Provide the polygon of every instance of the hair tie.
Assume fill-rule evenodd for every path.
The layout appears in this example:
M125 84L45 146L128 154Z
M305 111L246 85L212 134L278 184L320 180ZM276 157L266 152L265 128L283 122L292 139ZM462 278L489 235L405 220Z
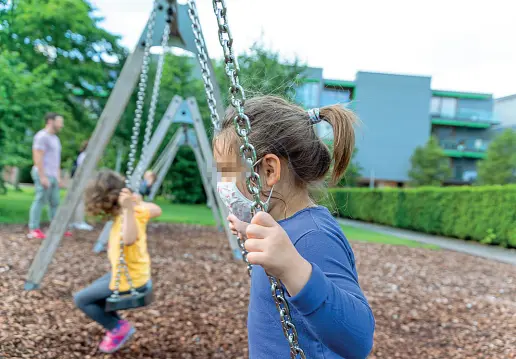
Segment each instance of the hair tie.
M321 122L320 113L319 108L308 109L307 112L308 114L312 125L314 125L320 122Z

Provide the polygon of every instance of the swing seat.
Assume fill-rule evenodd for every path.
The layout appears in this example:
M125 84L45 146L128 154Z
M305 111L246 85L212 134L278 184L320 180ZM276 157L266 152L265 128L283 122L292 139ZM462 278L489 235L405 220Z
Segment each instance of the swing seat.
M153 296L152 281L149 281L148 283L141 287L137 289L137 293L133 294L130 292L126 292L120 293L119 297L110 297L106 299L105 310L106 312L110 312L130 309L134 309L146 306L150 304L153 300Z

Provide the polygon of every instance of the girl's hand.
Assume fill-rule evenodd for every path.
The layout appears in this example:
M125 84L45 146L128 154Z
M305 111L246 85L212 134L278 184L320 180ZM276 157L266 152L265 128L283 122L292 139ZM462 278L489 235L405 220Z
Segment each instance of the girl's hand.
M247 228L249 225L249 223L239 220L235 215L231 214L226 218L229 222L229 227L233 234L241 237L244 236L245 238Z
M293 296L299 292L305 285L308 281L311 275L312 268L311 264L302 257L294 246L284 229L266 212L258 212L253 218L246 231L248 239L245 242L245 247L248 252L247 258L250 263L262 266L268 274L280 279L286 287L290 295Z
M140 205L143 201L143 197L138 193L134 193L133 196L133 197L135 204Z
M131 209L134 207L135 201L132 193L129 189L125 188L123 188L119 196L118 201L120 205L123 209Z

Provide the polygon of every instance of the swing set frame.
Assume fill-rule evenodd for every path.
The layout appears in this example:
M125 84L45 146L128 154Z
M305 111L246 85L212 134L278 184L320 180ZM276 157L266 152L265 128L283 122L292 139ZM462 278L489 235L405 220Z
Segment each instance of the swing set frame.
M206 90L207 99L215 132L220 129L220 120L224 115L220 91L215 81L213 65L209 59L198 17L194 0L188 0L188 5L179 5L176 0L155 0L153 12L136 48L128 58L113 89L91 138L90 143L95 144L87 154L73 181L63 204L59 208L47 234L29 269L25 285L26 290L38 289L85 188L90 174L94 172L100 158L106 147L135 88L145 61L148 61L148 51L144 39L152 38L152 45L160 45L165 28L169 26L168 45L178 47L197 55ZM225 71L230 83L229 91L231 102L237 113L234 119L235 130L242 143L240 151L244 163L248 166L247 189L254 199L251 209L253 214L266 208L261 198L261 180L259 174L254 171L253 166L256 161L256 152L249 140L251 129L250 120L245 113L245 92L239 81L240 68L232 47L233 39L227 19L227 8L224 0L212 0L213 9L217 20L219 41L224 53ZM272 296L279 314L283 332L290 348L290 359L305 359L306 355L299 345L297 331L290 314L289 304L286 300L284 287L278 279L269 275ZM252 267L248 261L244 240L232 235L223 215L224 228L232 249L237 243L250 276ZM147 30L157 28L151 36L147 37ZM227 214L227 209L223 206L218 207ZM123 261L123 249L119 261ZM133 166L130 158L129 168ZM216 170L213 166L206 169ZM137 124L135 116L135 128Z

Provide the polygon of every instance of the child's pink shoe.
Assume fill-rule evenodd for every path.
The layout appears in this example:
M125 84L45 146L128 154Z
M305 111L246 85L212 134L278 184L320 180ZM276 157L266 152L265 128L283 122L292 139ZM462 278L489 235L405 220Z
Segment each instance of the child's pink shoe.
M40 230L42 229L33 229L35 230L31 230L27 236L30 239L45 239L46 237L46 235Z
M121 348L131 337L135 333L135 329L132 327L130 323L124 320L120 320L116 328L112 330L107 332L105 336L99 346L100 351L104 353L113 353Z

